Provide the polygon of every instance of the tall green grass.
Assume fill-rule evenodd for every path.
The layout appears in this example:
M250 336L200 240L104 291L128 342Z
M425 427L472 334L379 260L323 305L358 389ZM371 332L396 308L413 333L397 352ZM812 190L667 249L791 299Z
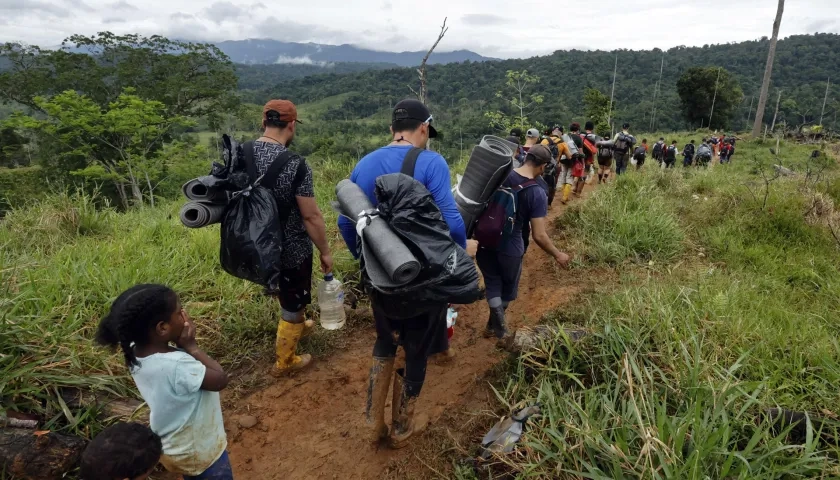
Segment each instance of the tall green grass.
M575 345L560 337L520 359L519 372L501 389L507 402L540 401L545 415L533 424L518 456L506 458L507 468L526 478L834 478L840 473L839 446L819 441L820 433L810 426L804 443L794 442L785 431L774 430L764 414L768 408L779 407L832 418L840 411L840 355L837 320L840 301L840 246L824 225L805 218L815 189L805 187L802 177L779 179L770 184L766 207L755 189L765 188L759 170L780 162L802 173L809 147L785 145L783 156L773 156L759 143L739 142L741 154L733 165L690 170L631 172L559 221L587 254L585 264L608 262L619 266L621 280L550 319L587 326L592 335ZM660 261L640 268L624 261L649 258Z

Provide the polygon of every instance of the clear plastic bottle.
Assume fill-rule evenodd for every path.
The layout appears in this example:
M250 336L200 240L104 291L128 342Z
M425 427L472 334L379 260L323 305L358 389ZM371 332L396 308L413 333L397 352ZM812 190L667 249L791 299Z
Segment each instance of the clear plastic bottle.
M320 314L320 322L322 327L327 330L336 330L341 328L345 325L346 317L344 306L344 292L342 283L334 278L333 274L330 273L324 276L324 281L319 285L318 296L318 303Z

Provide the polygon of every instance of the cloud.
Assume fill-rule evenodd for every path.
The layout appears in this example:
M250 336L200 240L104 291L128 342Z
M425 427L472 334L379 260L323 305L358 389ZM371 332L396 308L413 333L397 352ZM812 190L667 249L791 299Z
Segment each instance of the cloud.
M249 8L252 10L262 9L266 9L267 8L265 4L261 2L257 2L252 4L251 4Z
M30 13L38 12L39 15L64 18L71 16L71 12L68 9L39 0L0 0L0 12L4 12L2 16L7 19L10 17L15 17L24 16Z
M106 7L113 10L134 11L138 10L138 8L125 0L119 0L112 3Z
M805 27L807 31L812 32L821 32L836 30L837 24L837 20L832 18L824 18L811 21Z
M476 26L482 26L501 25L509 23L511 20L497 15L487 14L466 14L461 17L461 20L464 24Z
M85 2L84 0L64 0L64 3L68 4L74 9L83 11L88 12L92 12L96 10Z
M300 56L296 57L291 57L283 55L280 55L275 62L277 64L304 65L310 65L322 67L331 67L334 65L329 62L312 60L309 55Z
M391 11L393 8L393 6L391 2L390 1L386 1L379 7L384 11Z
M211 6L204 9L204 16L218 24L220 24L226 20L239 18L244 15L245 11L244 9L228 1L220 1L212 4Z
M193 20L194 20L195 16L191 14L189 14L182 12L175 12L168 17L172 20L180 21Z
M115 17L106 17L101 20L105 24L112 24L125 23L126 19L121 17L117 17L113 16Z

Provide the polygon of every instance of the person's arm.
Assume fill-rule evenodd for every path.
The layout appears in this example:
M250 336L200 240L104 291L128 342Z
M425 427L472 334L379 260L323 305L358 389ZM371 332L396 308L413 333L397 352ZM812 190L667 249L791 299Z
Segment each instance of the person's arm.
M355 259L359 258L357 242L357 234L354 223L344 216L339 216L338 221L338 225L340 233L348 249Z
M185 320L181 334L176 344L196 360L203 364L206 368L204 376L201 385L201 390L214 391L221 391L229 384L229 377L224 371L220 364L198 348L195 338L195 328L191 319L183 312Z
M329 273L332 269L332 257L326 235L326 228L323 216L314 198L314 189L312 175L312 171L309 165L305 165L306 173L303 180L297 188L295 192L295 199L303 220L305 229L309 237L319 250L322 270L325 273Z
M425 185L432 195L435 202L441 211L443 217L450 229L450 234L453 240L464 249L467 245L466 230L464 222L457 208L454 197L451 190L451 184L449 168L442 156L436 154L432 154L433 156L427 167L426 172Z
M570 259L568 255L558 250L551 240L547 232L546 225L546 220L545 216L540 218L532 218L530 221L532 237L537 245L543 250L554 258L560 265L564 267L568 265Z

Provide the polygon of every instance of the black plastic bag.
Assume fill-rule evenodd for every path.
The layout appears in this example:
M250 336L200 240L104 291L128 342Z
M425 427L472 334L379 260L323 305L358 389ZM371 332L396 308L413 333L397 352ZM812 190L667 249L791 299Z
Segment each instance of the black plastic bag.
M282 263L283 243L282 221L278 210L277 203L271 191L261 186L255 186L242 191L230 201L221 221L220 263L225 271L234 276L266 287L270 290L278 286Z
M379 203L377 207L381 216L404 242L422 265L421 273L409 284L393 289L378 288L380 293L386 295L397 310L403 310L406 306L427 303L444 303L468 304L480 299L483 294L479 287L478 273L474 262L463 249L450 236L449 228L432 196L423 184L406 175L397 173L380 176L376 181L375 194Z

